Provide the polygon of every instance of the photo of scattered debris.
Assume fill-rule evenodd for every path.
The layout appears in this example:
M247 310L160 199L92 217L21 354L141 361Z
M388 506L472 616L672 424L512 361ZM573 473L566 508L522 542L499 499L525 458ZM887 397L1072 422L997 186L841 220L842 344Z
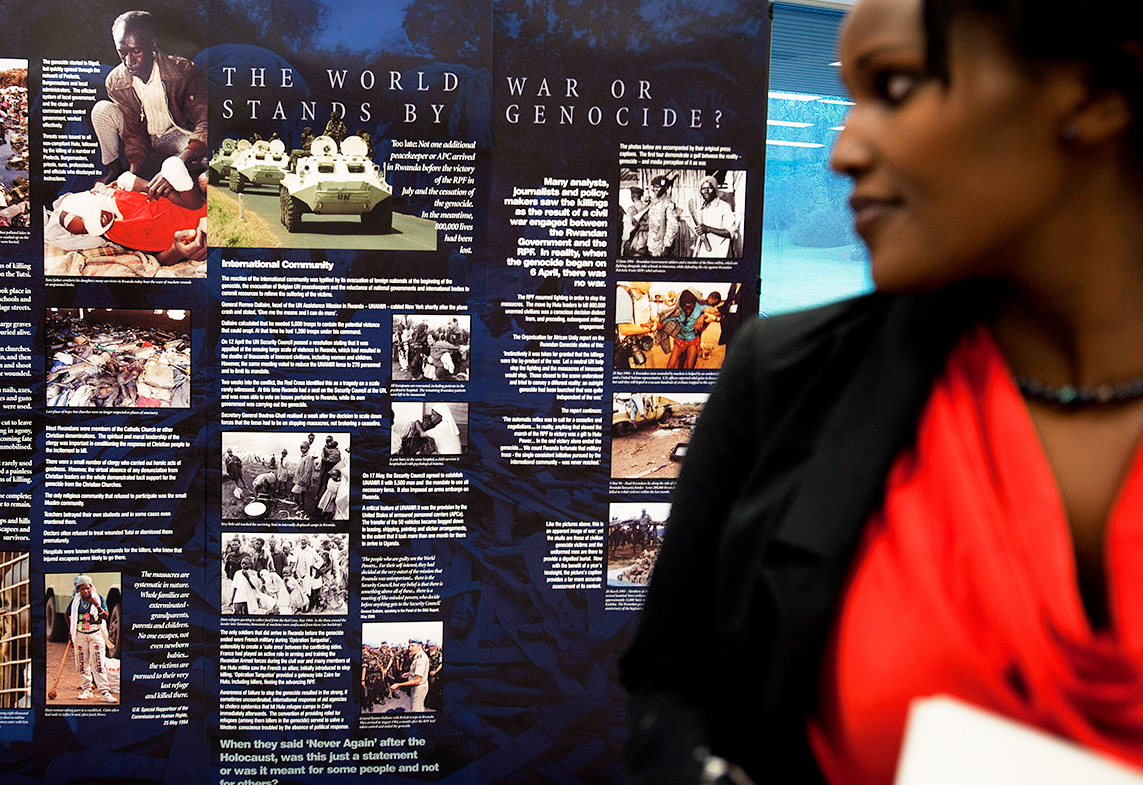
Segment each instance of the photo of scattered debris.
M50 308L46 317L47 349L46 401L48 407L89 408L190 408L190 312L185 310L143 310L92 308Z
M0 238L3 227L28 228L30 219L29 200L28 131L27 60L0 58Z
M611 466L611 477L629 479L672 479L677 477L696 421L709 394L634 392L618 392L613 395Z

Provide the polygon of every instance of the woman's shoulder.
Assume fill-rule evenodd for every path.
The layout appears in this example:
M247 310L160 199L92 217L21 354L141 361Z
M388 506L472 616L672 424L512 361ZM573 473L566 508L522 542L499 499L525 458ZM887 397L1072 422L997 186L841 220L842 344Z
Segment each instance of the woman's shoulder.
M772 372L788 370L833 353L840 343L854 342L873 331L896 305L896 299L875 293L799 311L770 316L763 314L743 324L729 348L722 375L764 377Z
M773 367L785 368L793 363L842 352L849 354L863 350L908 351L911 338L935 330L958 329L973 308L957 291L943 291L911 295L889 295L876 292L800 311L773 316L762 316L745 324L736 337L731 353L739 364L746 364L759 373Z

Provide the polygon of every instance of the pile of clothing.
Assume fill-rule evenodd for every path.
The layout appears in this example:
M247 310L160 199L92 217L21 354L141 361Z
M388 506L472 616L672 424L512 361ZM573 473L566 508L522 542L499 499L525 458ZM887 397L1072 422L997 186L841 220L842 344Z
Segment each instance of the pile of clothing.
M28 172L28 162L27 87L20 85L11 84L0 88L0 142L10 145L11 152L4 162L5 169ZM18 177L6 188L0 184L0 226L25 227L29 226L30 217L28 193L28 181L26 177Z
M49 337L51 344L51 363L47 376L47 406L52 407L101 407L116 408L153 407L188 408L190 404L190 343L186 336L162 331L127 328L88 327L76 321Z

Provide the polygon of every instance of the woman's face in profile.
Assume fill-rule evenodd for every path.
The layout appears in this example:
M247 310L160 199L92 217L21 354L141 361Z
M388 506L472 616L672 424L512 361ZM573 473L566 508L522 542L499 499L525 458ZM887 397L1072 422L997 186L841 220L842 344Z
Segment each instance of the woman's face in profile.
M1056 220L1053 211L1066 193L1067 175L1061 133L1077 93L1084 89L1077 70L1051 66L1035 78L1018 66L986 22L970 18L957 18L949 32L949 82L927 74L921 0L861 0L845 23L839 42L843 78L854 102L833 150L831 166L853 180L852 205L856 230L869 246L874 281L882 291L928 290L973 277L1004 277L1035 258L1036 243L1044 241L1043 230Z

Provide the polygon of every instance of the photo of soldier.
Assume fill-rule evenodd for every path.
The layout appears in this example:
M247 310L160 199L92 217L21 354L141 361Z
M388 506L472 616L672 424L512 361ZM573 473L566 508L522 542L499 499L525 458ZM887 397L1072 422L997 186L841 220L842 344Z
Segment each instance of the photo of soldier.
M295 432L227 432L222 434L222 455L223 473L221 499L223 520L266 520L345 521L349 519L350 433L325 433L319 442L314 434L305 435Z
M443 708L443 675L444 658L442 642L443 621L425 622L395 622L362 624L362 659L358 683L362 698L360 710L362 714L438 712Z
M393 381L468 381L470 368L470 315L453 316L441 315L398 314L393 317Z
M468 447L468 402L397 402L392 404L391 455L396 456L407 456L462 455Z
M642 187L633 186L628 189L628 199L625 205L621 196L621 209L623 209L623 223L619 253L619 257L644 257L648 255L647 246L648 229L647 224L647 214L650 208L651 198Z
M319 534L224 532L222 536L220 606L223 615L345 615L348 611L349 563L349 535L345 533L323 533Z
M607 550L606 583L608 587L642 587L649 582L659 550L664 527L670 511L670 503L623 502L610 504L607 532Z
M619 194L621 217L619 254L621 258L658 258L673 259L706 258L739 259L744 255L741 230L745 220L746 172L740 170L700 169L624 168L620 171Z

